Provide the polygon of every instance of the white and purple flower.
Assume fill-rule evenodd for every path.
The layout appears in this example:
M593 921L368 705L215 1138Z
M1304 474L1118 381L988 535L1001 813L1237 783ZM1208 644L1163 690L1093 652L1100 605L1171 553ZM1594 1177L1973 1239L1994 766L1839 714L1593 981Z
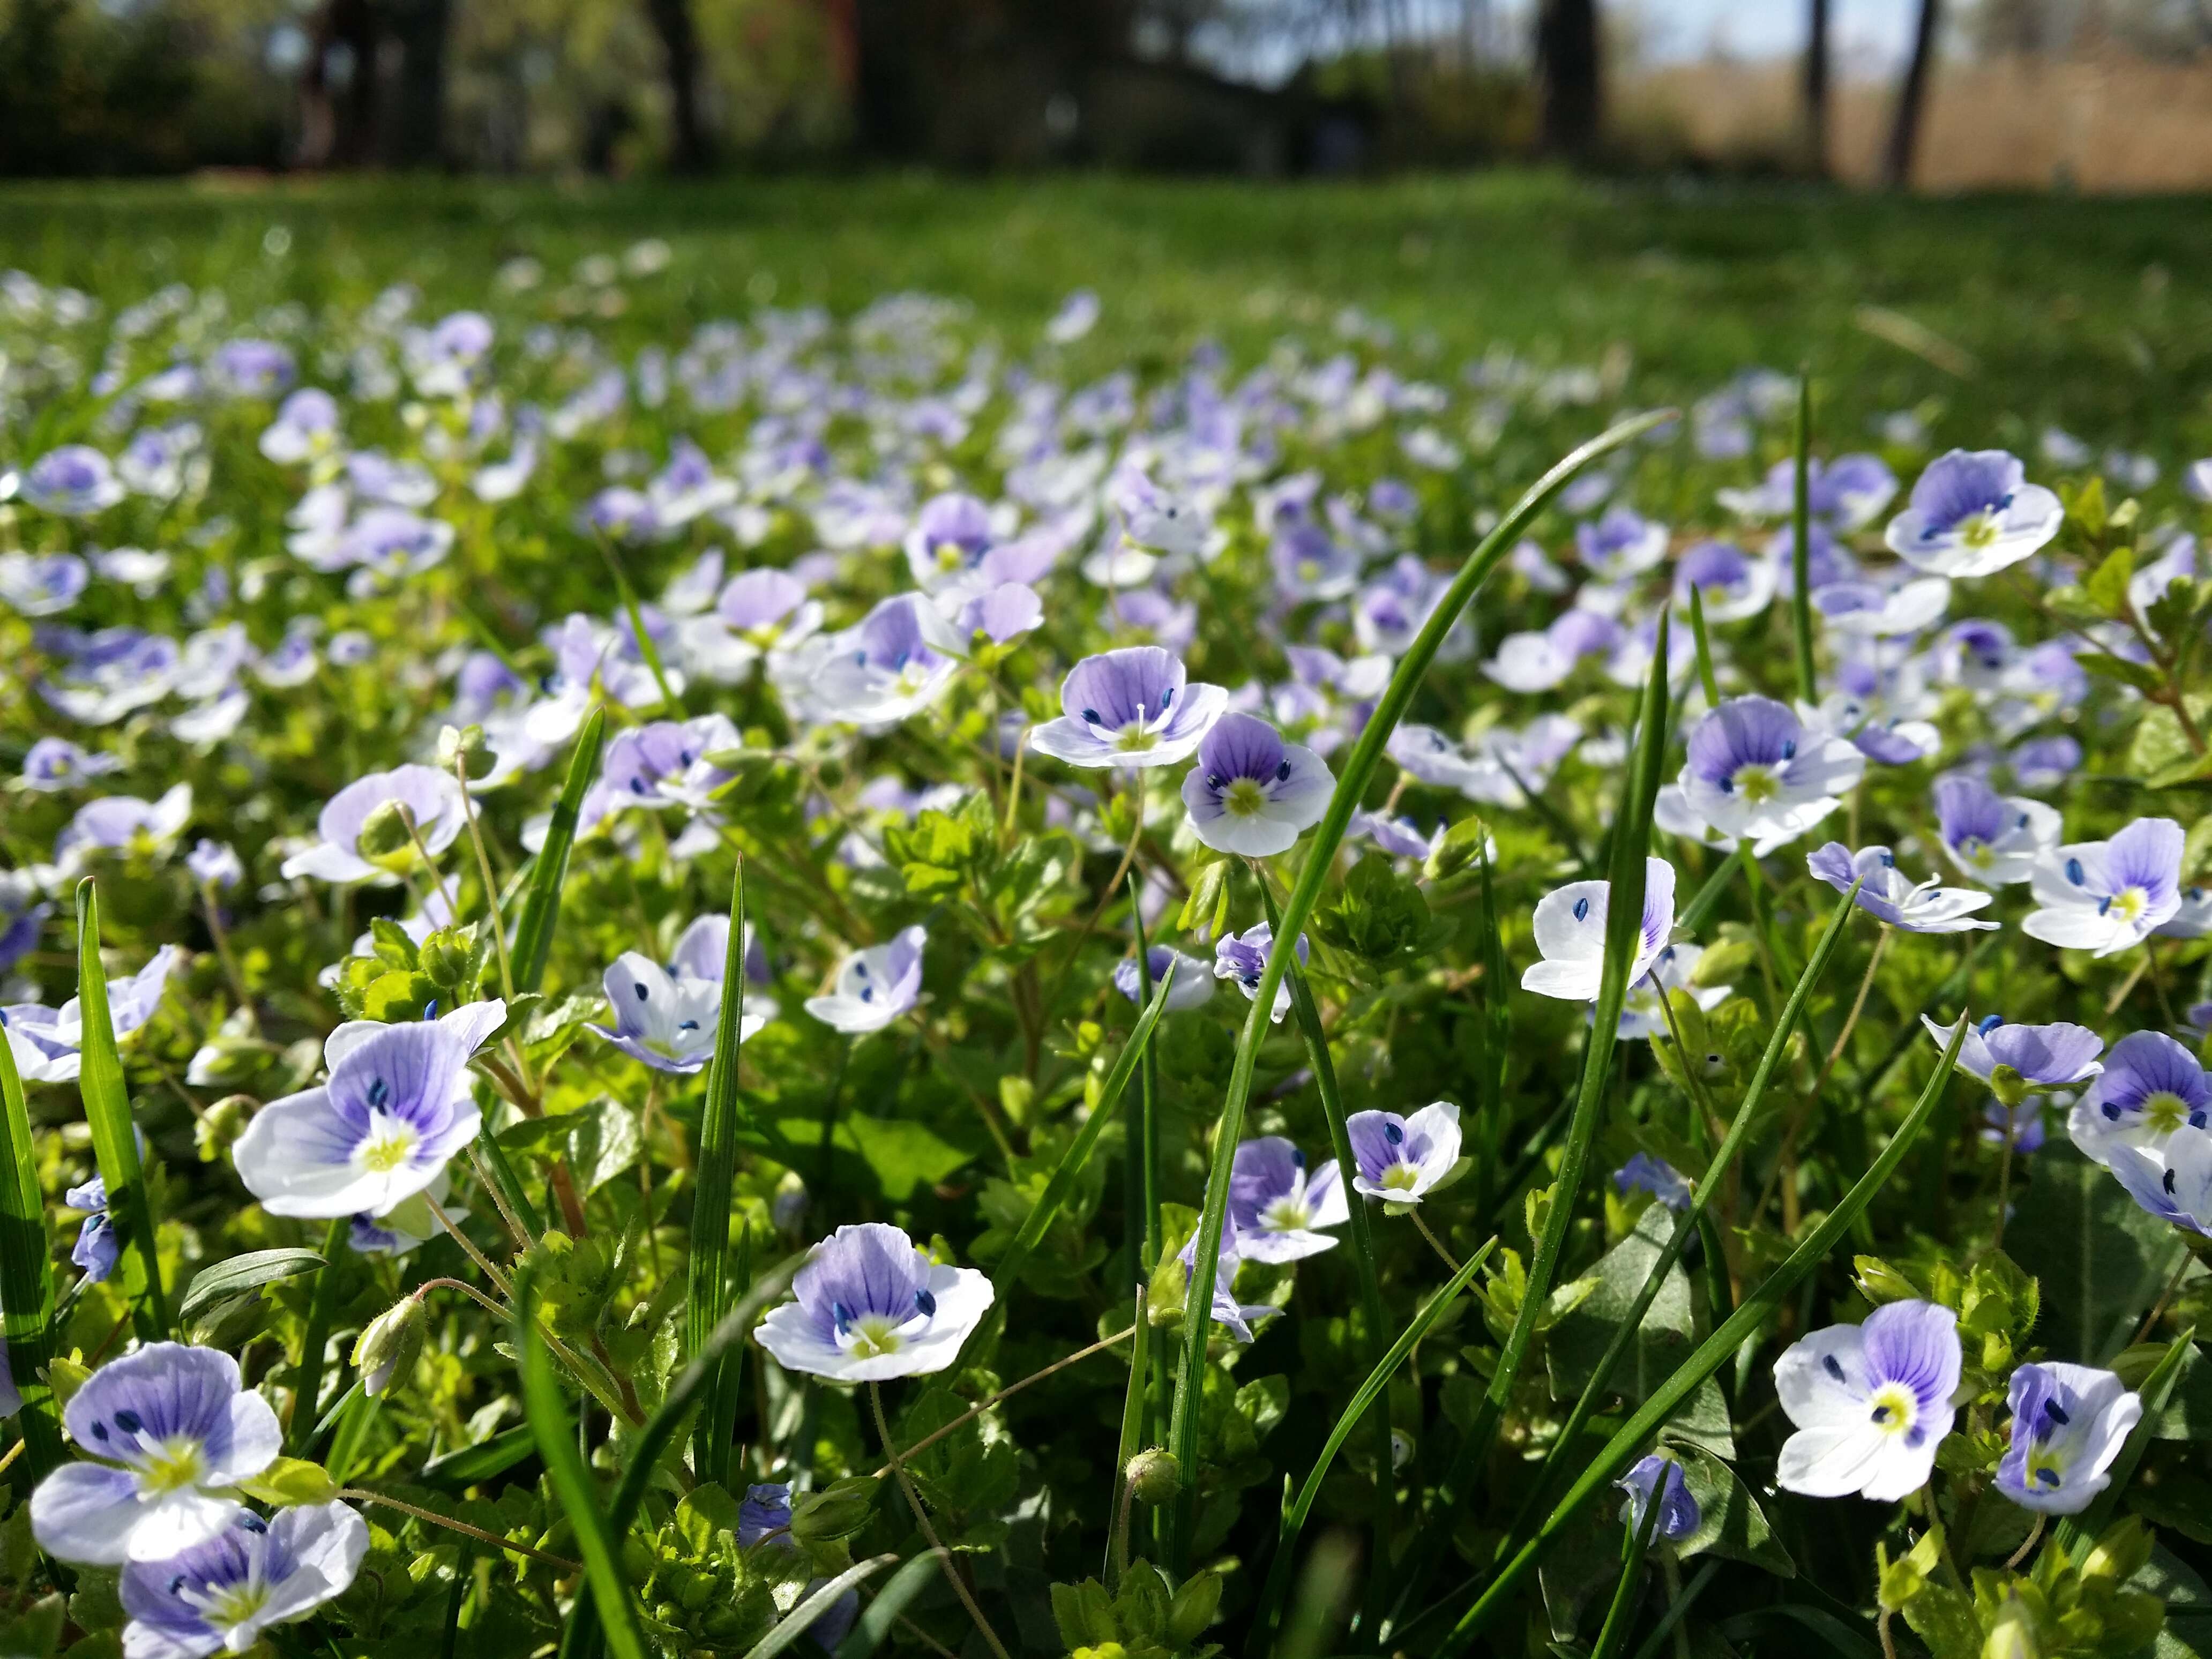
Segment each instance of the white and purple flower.
M1995 1488L2016 1505L2045 1515L2078 1515L2110 1484L2109 1470L2142 1415L2142 1400L2110 1370L2059 1362L2021 1364L2013 1374L2008 1389L2009 1444L1998 1466Z
M1334 1248L1340 1241L1320 1230L1343 1224L1350 1216L1337 1162L1332 1158L1309 1173L1304 1154L1286 1137L1269 1136L1243 1141L1235 1152L1227 1212L1237 1254L1244 1259L1278 1263L1298 1260Z
M1215 979L1236 981L1249 1000L1255 1000L1273 941L1272 925L1263 921L1242 933L1226 934L1216 943L1213 972ZM1291 1007L1291 997L1286 975L1278 984L1270 1015L1271 1022L1279 1024ZM1297 943L1297 961L1304 965L1309 956L1308 940L1302 933Z
M1354 1191L1395 1206L1413 1206L1449 1177L1459 1165L1462 1139L1459 1106L1449 1101L1437 1101L1407 1115L1372 1109L1351 1115L1346 1123L1356 1164L1351 1183Z
M1952 862L1966 875L1995 886L2030 881L2037 860L2057 845L2063 829L2060 814L2048 805L2022 797L2002 798L1982 780L1966 773L1954 773L1937 779L1934 789L1941 841Z
M1702 1510L1688 1488L1681 1463L1656 1453L1646 1455L1613 1484L1627 1495L1619 1517L1632 1535L1644 1530L1653 1503L1659 1506L1656 1520L1651 1523L1651 1539L1677 1544L1694 1535L1703 1522Z
M472 1097L469 1060L506 1020L505 1002L495 1000L465 1006L438 1018L398 1024L353 1020L339 1026L325 1042L330 1073L325 1084L270 1102L258 1112L232 1150L240 1180L271 1214L311 1218L380 1217L433 1186L450 1158L475 1138L482 1115Z
M1966 452L1954 449L1929 464L1914 485L1907 508L1890 520L1884 537L1889 548L1908 563L1929 574L1968 579L1989 575L2029 557L2056 536L2065 514L2063 504L2051 490L2026 482L2023 463L2005 451Z
M1229 694L1209 684L1188 684L1185 666L1175 654L1158 646L1121 647L1082 659L1067 675L1061 688L1062 716L1034 728L1031 746L1074 766L1147 768L1176 763L1192 754L1226 708Z
M1167 995L1165 1012L1182 1012L1204 1006L1213 996L1217 983L1206 972L1207 963L1165 945L1152 945L1146 953L1146 975L1155 990L1172 969L1175 980ZM1143 980L1133 956L1115 963L1112 980L1117 990L1133 1003L1145 1001Z
M1521 980L1522 989L1565 1000L1595 1001L1599 994L1604 963L1610 884L1606 879L1571 883L1545 896L1534 908L1534 939L1543 959L1525 969ZM1632 987L1641 982L1668 945L1674 925L1675 873L1670 862L1647 857L1643 918L1627 982Z
M817 1247L793 1279L794 1299L774 1309L757 1328L757 1340L784 1369L845 1382L873 1382L942 1371L955 1361L965 1340L994 1303L994 1287L981 1272L933 1263L904 1231L884 1223L842 1226Z
M1730 837L1749 837L1760 857L1806 834L1841 805L1841 799L1863 775L1867 757L1848 739L1808 732L1796 712L1775 700L1753 696L1729 700L1705 714L1688 735L1686 763L1678 780L1684 807L1711 829Z
M1939 1444L1953 1426L1963 1358L1954 1310L1922 1300L1890 1303L1875 1310L1863 1325L1838 1325L1812 1333L1789 1347L1774 1365L1780 1405L1796 1428L1782 1449L1776 1476L1784 1489L1814 1498L1858 1494L1875 1501L1897 1501L1927 1484Z
M2138 1030L2121 1038L2111 1049L2094 1079L2070 1109L2069 1132L2084 1156L2114 1169L2113 1149L2118 1145L2158 1154L2183 1129L2203 1130L2212 1125L2212 1080L2191 1049L2164 1033Z
M2039 907L2022 921L2022 930L2031 937L2062 948L2087 949L2100 957L2133 948L2181 910L2180 867L2185 838L2180 825L2170 818L2136 819L2106 842L2063 844L2039 856L2031 874L2032 891Z
M1942 933L1994 929L1997 923L1975 919L1972 913L1987 906L1994 896L1978 890L1943 886L1936 877L1915 884L1896 868L1894 856L1888 847L1873 846L1853 852L1839 842L1830 842L1807 857L1808 872L1840 892L1849 892L1857 881L1855 905L1887 925L1911 933Z
M213 1349L159 1341L102 1366L72 1395L63 1413L70 1438L94 1461L64 1464L47 1476L31 1495L31 1525L40 1547L59 1559L89 1566L161 1561L216 1539L246 1513L231 1492L271 1464L282 1450L282 1433L275 1412L258 1393L243 1389L237 1360Z
M303 875L339 883L369 880L388 884L421 864L416 844L434 859L451 845L465 828L468 805L454 775L438 768L411 763L362 777L337 792L324 807L318 820L319 844L285 860L281 872L287 879ZM412 834L396 851L371 858L360 850L361 834L373 815L389 805L395 806L412 822Z
M1198 743L1197 764L1183 781L1181 791L1194 832L1202 843L1221 853L1263 858L1287 851L1325 812L1334 786L1334 775L1311 748L1285 742L1270 723L1254 715L1230 712L1216 721Z
M368 1528L357 1512L341 1502L285 1509L268 1520L241 1512L224 1532L160 1561L132 1560L121 1573L118 1595L129 1620L123 1636L124 1659L204 1659L216 1653L243 1654L254 1647L269 1626L299 1621L349 1588L370 1544Z
M927 929L914 925L901 931L890 943L851 952L840 966L830 993L807 1000L805 1012L841 1032L856 1036L882 1030L915 1006L920 1000Z
M724 978L730 925L727 915L711 914L696 918L684 931L666 967L636 951L625 952L605 971L602 986L615 1018L614 1029L590 1024L586 1028L653 1070L680 1075L696 1074L712 1057L726 986ZM780 1012L772 999L748 992L744 998L738 1041L748 1041Z

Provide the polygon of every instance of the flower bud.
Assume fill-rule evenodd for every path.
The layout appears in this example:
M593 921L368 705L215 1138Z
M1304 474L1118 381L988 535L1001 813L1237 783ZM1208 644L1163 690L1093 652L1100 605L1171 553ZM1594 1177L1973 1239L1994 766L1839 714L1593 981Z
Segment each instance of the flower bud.
M1131 1459L1125 1472L1132 1492L1140 1501L1157 1506L1174 1499L1180 1489L1179 1462L1173 1454L1161 1448L1149 1448Z
M455 991L463 988L465 981L471 978L478 961L468 939L458 931L450 929L431 933L418 949L417 964L422 973L443 991Z
M405 806L397 800L386 800L376 807L363 820L356 839L356 850L361 857L374 863L406 862L401 856L412 851L413 836Z
M447 724L441 728L437 743L436 760L441 769L453 773L458 763L465 765L465 775L473 781L489 775L496 762L480 725L472 723L460 728Z
M403 1366L411 1366L422 1346L425 1316L420 1300L410 1295L365 1327L353 1348L352 1363L361 1370L364 1392L371 1397L381 1396L387 1389L394 1376Z
M195 1124L194 1134L200 1160L207 1164L222 1159L249 1123L258 1103L251 1097L234 1093L213 1103Z
M872 1476L847 1477L818 1492L801 1496L793 1505L789 1529L792 1539L801 1545L819 1544L852 1537L866 1524L872 1514L879 1483Z

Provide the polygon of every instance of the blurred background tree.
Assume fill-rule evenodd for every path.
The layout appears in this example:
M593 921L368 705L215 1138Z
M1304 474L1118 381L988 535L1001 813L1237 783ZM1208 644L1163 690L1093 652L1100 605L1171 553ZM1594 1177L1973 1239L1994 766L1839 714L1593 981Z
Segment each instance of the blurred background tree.
M883 163L975 169L1078 166L1277 174L1462 166L1528 155L1602 167L1823 174L1856 183L2212 184L2212 0L1903 0L1896 38L1869 57L1862 0L0 0L0 173L33 174L380 167L507 173L672 171ZM1706 20L1704 55L1683 34L1688 16ZM1741 22L1759 44L1747 54L1727 34Z

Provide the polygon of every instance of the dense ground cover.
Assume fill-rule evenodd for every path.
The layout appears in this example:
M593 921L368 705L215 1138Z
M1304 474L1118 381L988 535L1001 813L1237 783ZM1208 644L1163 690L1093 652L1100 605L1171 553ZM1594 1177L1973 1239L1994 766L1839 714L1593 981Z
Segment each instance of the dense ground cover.
M0 1291L15 1393L0 1584L16 1651L347 1653L920 1652L1755 1651L2176 1654L2205 1638L2201 1242L2212 1222L2203 638L2212 606L2195 543L2212 486L2203 218L2172 204L1929 203L1626 191L1513 178L1332 189L873 181L599 192L440 185L9 194L0 210Z

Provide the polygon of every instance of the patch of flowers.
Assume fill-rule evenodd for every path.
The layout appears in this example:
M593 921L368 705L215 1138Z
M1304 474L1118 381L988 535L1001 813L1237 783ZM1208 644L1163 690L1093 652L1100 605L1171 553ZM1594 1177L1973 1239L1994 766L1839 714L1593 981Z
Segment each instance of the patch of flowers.
M1112 295L1076 295L1038 336L908 293L847 317L765 307L662 338L609 311L588 326L522 262L446 314L404 286L352 304L235 316L218 290L87 299L11 273L0 286L0 1638L27 1656L742 1654L1620 1651L1729 1654L1804 1636L1949 1658L2182 1650L2205 1603L2207 1425L2195 1332L2212 1316L2212 826L2201 528L2212 462L2106 483L2078 444L1936 449L1919 416L1803 426L1796 384L1756 370L1643 420L1621 376L1493 354L1453 366L1358 313L1259 360L1117 361ZM605 270L669 282L665 247Z

